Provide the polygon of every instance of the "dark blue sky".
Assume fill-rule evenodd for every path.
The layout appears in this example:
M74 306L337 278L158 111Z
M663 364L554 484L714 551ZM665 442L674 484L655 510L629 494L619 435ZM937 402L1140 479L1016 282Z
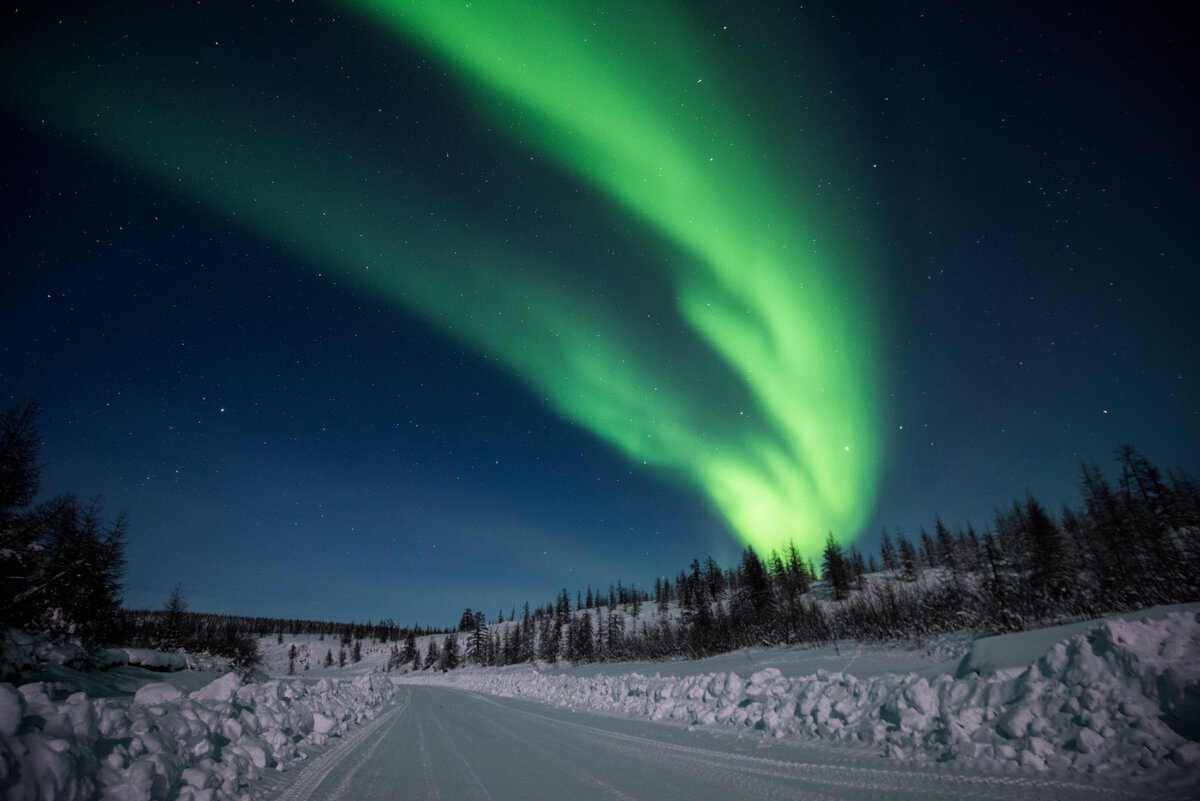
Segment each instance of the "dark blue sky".
M452 624L465 605L488 612L615 580L645 584L709 553L730 564L742 547L699 494L626 459L581 426L565 420L494 361L474 353L378 296L340 283L222 208L172 191L10 102L11 72L0 119L4 216L0 226L0 395L7 405L32 396L42 404L44 494L100 495L109 511L131 513L126 600L130 606L158 606L179 581L194 609L249 614ZM1200 472L1200 390L1198 386L1196 157L1186 116L1195 98L1195 65L1169 18L1137 17L1126 6L990 11L951 5L843 9L841 4L808 4L801 13L762 7L695 11L697 29L733 31L718 55L754 99L778 105L765 153L783 169L805 159L803 120L836 120L848 165L830 164L832 184L859 199L869 218L840 221L840 235L867 239L881 334L880 415L884 453L879 490L861 546L871 549L882 526L912 535L935 519L986 529L994 508L1032 491L1052 510L1076 501L1079 459L1108 464L1115 447L1128 441L1161 467ZM131 41L189 21L180 48L232 31L227 48L204 53L235 79L258 62L295 105L346 116L347 136L330 142L330 164L377 146L427 193L429 206L570 252L563 268L582 272L665 249L559 172L522 165L520 147L491 137L438 65L333 4L299 3L252 13L175 11L173 20L135 12L5 10L7 44L35 35L52 45L30 71L90 47L96 58L138 59L140 50L112 33L128 28ZM367 95L426 125L385 124L355 108ZM500 208L471 187L487 175L525 205Z

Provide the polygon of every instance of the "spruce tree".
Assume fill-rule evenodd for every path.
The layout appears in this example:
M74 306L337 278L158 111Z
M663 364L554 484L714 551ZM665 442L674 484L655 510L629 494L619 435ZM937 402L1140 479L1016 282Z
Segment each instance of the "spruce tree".
M922 563L927 567L934 568L941 567L937 548L933 540L925 529L922 526L919 530L919 539L920 543L919 552Z
M171 595L163 605L163 633L159 645L167 650L175 650L183 647L185 638L184 629L187 604L180 584L176 584Z
M957 555L954 540L949 530L939 516L935 521L936 550L938 561L941 566L953 569L957 568Z
M789 540L786 552L786 572L790 591L800 595L807 593L810 589L810 576L804 561L800 555L793 541Z
M922 577L920 562L916 550L911 542L905 537L901 535L898 539L897 551L903 580L907 582L914 582Z
M489 661L489 654L490 638L487 627L481 615L477 615L474 623L474 627L467 641L467 651L466 656L468 660L480 665L487 665Z
M446 671L456 669L460 663L460 651L458 639L454 634L448 634L444 640L438 665L441 670Z
M428 649L424 661L423 668L427 670L438 666L441 658L436 639L431 638L429 642Z
M880 556L883 569L889 571L894 571L898 569L898 560L892 540L885 527L881 532L880 549Z
M418 650L416 643L416 638L415 631L410 628L407 632L401 658L402 664L406 664L412 661L417 656Z
M705 568L705 578L708 588L709 595L714 601L720 600L721 596L725 589L725 583L724 576L720 567L711 555L706 557ZM795 553L794 544L791 544L792 553Z
M823 576L830 586L831 590L831 597L835 600L843 600L849 597L853 572L840 544L830 531L823 551L822 570Z
M516 660L520 663L534 662L536 658L534 622L530 612L529 605L527 601L523 608L523 613L517 639L517 653Z
M1068 560L1068 555L1061 532L1044 508L1033 496L1028 495L1025 504L1028 540L1032 548L1030 582L1040 601L1053 611L1060 611L1073 593L1075 581Z
M539 633L537 653L541 660L547 662L556 662L558 658L561 630L552 616L547 614L542 617L539 626Z
M760 631L771 624L774 607L774 600L770 579L765 566L752 547L748 545L743 551L740 567L741 576L738 593L738 617L751 629Z
M866 575L868 571L867 565L863 555L856 547L852 546L846 561L846 565L850 572L850 577L855 587L861 591L866 589L867 583Z
M1083 521L1088 532L1088 539L1095 554L1094 559L1103 595L1115 600L1118 607L1132 602L1137 580L1142 572L1139 549L1129 549L1126 544L1134 539L1133 528L1126 511L1117 494L1093 462L1081 462L1081 487L1084 503Z

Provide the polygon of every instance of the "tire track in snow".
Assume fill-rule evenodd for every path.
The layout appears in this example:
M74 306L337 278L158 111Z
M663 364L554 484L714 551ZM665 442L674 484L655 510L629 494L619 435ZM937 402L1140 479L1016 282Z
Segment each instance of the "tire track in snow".
M1117 799L1144 799L1171 798L1154 792L1152 788L1118 787L1059 778L955 772L956 766L933 764L911 765L906 769L844 764L865 759L862 755L839 753L832 747L820 748L822 761L786 761L672 743L565 720L526 709L517 709L486 695L469 692L474 697L516 713L539 719L547 726L584 730L591 736L608 741L611 749L626 757L661 762L666 758L687 763L697 773L711 777L714 782L755 790L756 797L794 798L788 794L780 795L778 788L761 780L771 778L809 783L833 789L885 794L907 793L920 797L969 798L976 797L1021 797L1037 793L1039 797L1093 801L1098 797ZM805 798L837 798L805 792Z
M519 761L514 759L508 763L530 766L518 769L526 782L536 782L535 776L549 767L562 765L570 776L571 788L559 787L557 797L586 799L590 801L636 801L644 796L630 795L594 771L589 761L596 755L593 741L581 742L574 738L554 738L548 742L537 737L528 737L529 728L514 727L511 723L526 721L504 707L493 704L490 699L467 693L453 693L468 702L467 707L445 703L442 695L431 696L432 705L422 707L428 700L416 701L408 719L411 748L417 755L414 776L420 776L421 791L412 797L428 801L445 797L461 801L480 801L527 797L513 794L512 777L503 770L497 771L494 761L480 747L489 741L519 743ZM488 714L480 714L478 704L488 704ZM429 712L435 704L440 713L430 716ZM542 730L542 722L534 720L535 729ZM490 714L493 709L499 711L499 716Z
M429 750L423 724L417 720L417 747L422 777L427 792L424 797L432 801L440 801L440 795L434 769L432 757Z
M276 801L309 801L315 791L365 739L372 737L384 727L393 725L406 709L411 701L411 691L403 690L404 696L403 701L395 703L375 719L349 734L340 742L304 768L294 782L277 796ZM350 777L371 758L384 738L379 736L354 768L340 784L332 797L340 797Z
M464 756L453 733L447 727L443 720L436 717L432 719L437 728L442 741L446 744L447 750L441 756L452 761L460 775L469 778L473 786L469 789L474 791L471 798L477 798L481 801L492 801L493 797L472 767L469 760Z

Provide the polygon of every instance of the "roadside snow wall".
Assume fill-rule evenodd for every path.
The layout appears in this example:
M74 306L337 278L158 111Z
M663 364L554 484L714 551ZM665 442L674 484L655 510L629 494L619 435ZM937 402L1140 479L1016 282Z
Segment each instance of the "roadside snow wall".
M1176 777L1200 771L1200 744L1189 738L1200 734L1200 614L1176 613L1162 620L1142 622L1109 621L1053 646L1041 659L1026 668L960 678L944 675L930 680L914 675L884 675L861 681L851 674L821 671L811 676L786 678L773 667L744 678L733 672L667 678L638 675L581 677L541 674L532 669L467 671L405 680L446 684L500 696L525 698L569 708L675 721L692 726L760 730L764 735L876 743L889 756L911 759L962 759L999 767L1015 764L1035 770L1069 770L1149 779L1169 773Z
M80 692L59 703L50 700L45 683L22 685L0 684L0 796L9 801L82 801L95 798L129 801L178 798L182 801L227 801L250 798L248 783L269 769L280 769L303 758L300 745L319 745L368 718L396 692L395 686L383 677L365 676L352 679L282 680L245 684L232 672L188 695L168 683L148 683L131 699L90 699Z

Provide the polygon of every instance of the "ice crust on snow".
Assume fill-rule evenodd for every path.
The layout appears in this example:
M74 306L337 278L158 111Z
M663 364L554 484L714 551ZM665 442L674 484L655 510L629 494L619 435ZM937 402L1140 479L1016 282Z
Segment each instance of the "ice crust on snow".
M957 677L884 674L860 680L850 673L821 671L809 676L785 677L775 668L762 669L745 678L734 671L687 676L603 675L548 675L530 667L411 675L404 680L446 684L500 696L525 698L569 708L680 722L690 726L755 730L773 738L815 738L873 744L890 756L912 759L959 759L998 768L1016 764L1028 769L1091 772L1119 777L1200 776L1200 744L1188 738L1200 731L1200 613L1182 612L1146 622L1105 621L1055 644L1025 668Z
M359 676L351 679L279 680L245 684L232 672L187 696L173 685L156 681L143 686L132 699L93 698L79 692L58 703L51 700L46 683L38 682L17 687L0 683L0 794L8 801L80 801L97 798L125 801L177 798L183 801L230 801L251 798L246 786L266 769L282 770L304 758L303 745L319 745L369 718L395 694L395 684L380 676Z

